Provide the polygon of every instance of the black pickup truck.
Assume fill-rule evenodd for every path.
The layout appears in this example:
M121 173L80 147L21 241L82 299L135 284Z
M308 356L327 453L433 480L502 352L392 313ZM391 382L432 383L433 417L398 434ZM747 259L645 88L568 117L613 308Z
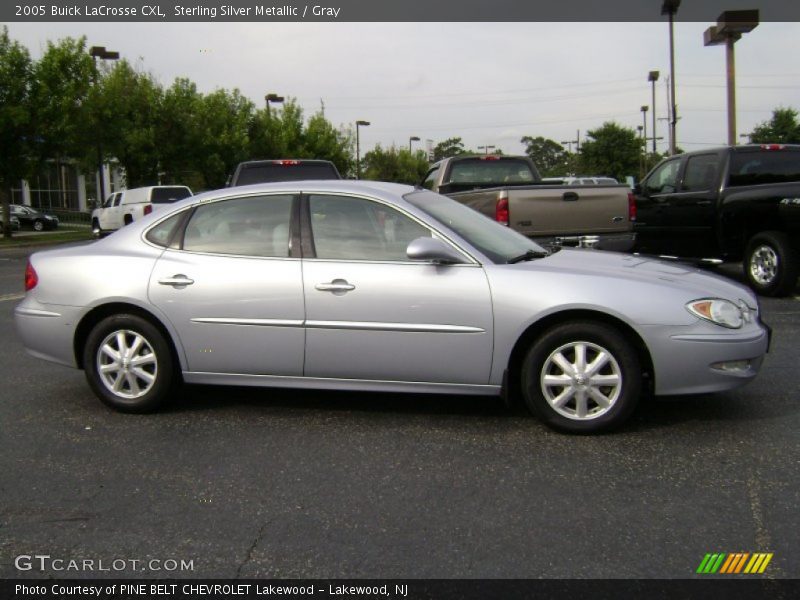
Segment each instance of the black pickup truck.
M741 261L749 285L760 294L768 296L786 295L794 290L800 268L800 145L769 144L718 148L683 154L668 158L657 165L634 190L637 213L635 250L642 253L715 261Z
M261 183L284 181L319 180L341 179L342 177L333 163L325 160L299 159L277 159L273 160L253 160L240 163L228 180L227 187L231 187Z

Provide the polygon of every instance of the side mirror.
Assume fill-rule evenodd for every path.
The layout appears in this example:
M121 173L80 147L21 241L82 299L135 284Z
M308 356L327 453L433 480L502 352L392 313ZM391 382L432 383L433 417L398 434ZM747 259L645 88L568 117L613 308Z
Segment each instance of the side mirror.
M407 248L406 253L409 259L417 261L426 261L441 264L456 264L465 262L463 256L441 240L428 237L422 237L412 240Z
M643 191L641 183L638 183L634 185L632 192L637 195L642 195L642 191Z

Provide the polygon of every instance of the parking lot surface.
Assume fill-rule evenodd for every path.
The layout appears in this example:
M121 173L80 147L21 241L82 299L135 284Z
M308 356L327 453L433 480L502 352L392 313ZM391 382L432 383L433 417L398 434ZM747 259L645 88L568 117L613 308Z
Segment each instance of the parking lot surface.
M93 397L81 373L26 356L13 329L13 307L19 301L28 248L0 251L0 570L2 578L78 576L347 578L692 578L706 552L774 552L764 577L800 578L800 467L800 375L797 340L800 335L800 299L762 299L763 317L774 329L771 351L756 382L725 394L647 400L621 432L598 436L569 436L552 432L534 419L506 409L499 399L488 398L201 387L188 387L163 411L150 415L124 415L109 410ZM14 557L39 554L63 559L126 560L125 568L103 573L18 570ZM157 566L169 560L192 562L192 569L165 572Z

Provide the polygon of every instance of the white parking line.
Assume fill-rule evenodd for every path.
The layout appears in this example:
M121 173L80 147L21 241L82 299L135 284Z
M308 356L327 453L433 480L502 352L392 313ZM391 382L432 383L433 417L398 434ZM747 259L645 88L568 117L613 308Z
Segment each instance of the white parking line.
M25 294L23 293L21 294L12 294L0 295L0 302L16 300L24 298Z

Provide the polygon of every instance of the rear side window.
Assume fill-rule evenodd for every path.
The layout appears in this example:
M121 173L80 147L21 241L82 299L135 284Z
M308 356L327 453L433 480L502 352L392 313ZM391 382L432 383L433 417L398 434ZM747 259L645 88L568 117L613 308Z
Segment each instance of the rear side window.
M289 257L290 218L294 197L290 195L270 195L264 196L238 198L200 205L193 214L186 227L183 244L183 250L190 251L247 256L272 257Z
M451 168L449 176L449 183L462 184L497 185L512 183L522 184L535 182L536 177L529 164L523 160L505 159L488 159L477 158L455 161Z
M186 211L181 211L158 224L148 231L145 238L153 244L163 247L169 246L175 233L175 230Z
M713 154L693 156L688 158L682 188L683 191L710 191L717 181L717 168L718 160L717 155Z
M740 186L779 183L800 181L800 152L774 150L776 151L746 152L734 152L732 156L729 177L729 186Z
M260 183L286 181L340 179L339 175L334 166L330 164L286 161L282 163L259 163L242 167L238 175L235 185L246 185Z
M170 187L154 188L151 192L151 202L154 204L168 204L192 196L192 192L188 188L181 186L177 186L175 187Z

